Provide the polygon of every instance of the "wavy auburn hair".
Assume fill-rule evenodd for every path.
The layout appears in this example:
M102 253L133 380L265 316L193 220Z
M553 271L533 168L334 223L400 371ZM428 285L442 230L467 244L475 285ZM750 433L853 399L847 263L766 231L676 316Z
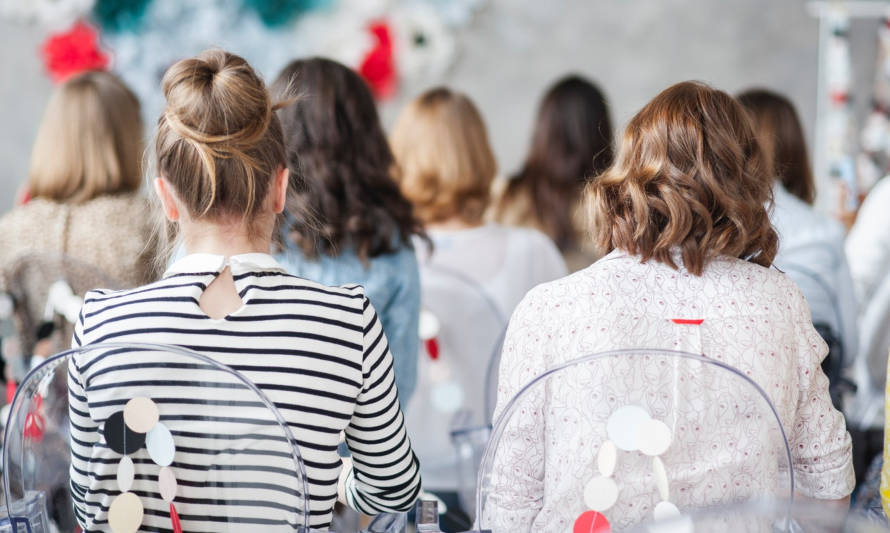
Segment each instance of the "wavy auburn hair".
M687 271L700 276L711 260L722 255L740 258L766 267L770 266L777 250L778 238L769 220L768 210L772 202L772 172L761 150L744 109L730 95L698 82L682 82L663 91L632 118L625 131L615 163L589 185L588 195L594 223L593 232L597 244L606 250L620 249L641 256L643 261L653 259L677 268L673 253L678 250Z

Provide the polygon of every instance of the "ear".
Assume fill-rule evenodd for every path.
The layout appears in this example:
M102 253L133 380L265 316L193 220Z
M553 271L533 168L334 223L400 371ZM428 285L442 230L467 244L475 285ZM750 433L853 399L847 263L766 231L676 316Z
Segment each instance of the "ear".
M168 220L172 222L178 221L180 217L179 209L177 205L176 200L170 185L164 178L159 177L154 180L154 189L161 203L165 215Z
M289 169L283 166L278 168L275 174L273 183L274 187L273 194L273 208L275 213L281 213L284 209L286 202L289 183Z

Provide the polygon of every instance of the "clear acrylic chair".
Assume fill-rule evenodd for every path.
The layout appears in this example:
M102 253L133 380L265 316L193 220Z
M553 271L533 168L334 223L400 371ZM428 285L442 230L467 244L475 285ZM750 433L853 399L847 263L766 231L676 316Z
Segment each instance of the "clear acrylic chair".
M871 298L868 305L861 315L859 322L860 337L859 352L853 366L854 380L858 388L851 406L846 412L853 426L866 429L881 429L884 425L884 389L887 376L887 358L890 347L890 330L887 326L890 321L890 276L886 276Z
M212 521L214 531L309 531L310 516L306 472L297 444L283 417L266 395L240 373L201 354L177 347L145 344L96 344L54 355L32 371L19 386L6 423L2 462L6 520L0 523L0 531L40 533L77 531L78 523L92 530L123 532L130 531L195 531L201 521ZM395 533L404 530L404 516L380 516L369 531ZM73 360L80 370L88 366L88 405L84 407L77 381L69 367ZM140 368L139 378L122 381L117 370ZM238 407L238 417L227 416L226 408Z
M69 349L76 314L79 309L76 300L95 287L114 289L123 288L123 283L103 272L102 268L61 253L43 252L34 252L21 255L0 272L0 282L12 306L11 327L0 330L3 357L8 367L7 376L19 382L32 366L31 356L38 355L37 362L49 355ZM53 290L58 282L63 282L75 301L65 309L53 308L62 302L55 301L57 292Z
M479 467L486 446L490 438L494 411L497 399L498 372L501 353L506 332L505 326L492 350L486 372L483 392L484 398L484 406L482 423L467 416L468 411L463 412L464 420L458 418L452 422L451 441L456 454L459 483L458 493L462 505L471 518L475 518L475 499Z
M425 491L456 491L461 497L462 511L472 516L476 479L481 451L490 431L487 394L492 362L496 360L507 318L482 284L458 271L437 264L426 264L421 267L422 296L421 330L428 329L431 321L434 325L431 331L421 331L422 344L418 362L418 382L416 390L406 409L406 426L421 464ZM451 516L457 521L464 519L461 512Z
M659 521L648 520L631 528L628 533L725 533L729 532L760 533L831 533L835 532L854 533L875 533L887 531L886 521L877 521L867 515L847 510L843 505L812 501L796 502L789 507L786 502L762 500L734 503L702 509L693 510L686 514Z
M822 364L822 368L829 380L831 397L836 408L843 411L843 401L856 391L856 384L846 376L846 369L852 365L856 359L858 338L854 340L849 347L845 343L844 332L855 326L856 317L843 315L843 295L837 291L843 288L837 286L843 276L849 276L842 249L826 242L813 242L784 249L774 262L775 266L791 278L800 289L813 309L830 309L828 316L813 316L814 326L830 349Z
M712 506L753 499L787 503L793 501L794 482L788 443L779 417L765 392L747 376L720 362L690 353L656 350L623 350L594 354L551 368L531 381L500 410L480 467L477 495L477 530L499 533L509 531L594 531L621 530L654 518L664 518Z

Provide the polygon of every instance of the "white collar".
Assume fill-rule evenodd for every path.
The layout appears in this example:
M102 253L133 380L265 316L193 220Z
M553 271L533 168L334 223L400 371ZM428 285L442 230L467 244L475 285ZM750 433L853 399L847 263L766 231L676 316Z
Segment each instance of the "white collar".
M177 274L202 273L208 272L219 273L228 265L235 274L253 271L279 271L285 274L286 270L268 253L253 253L241 254L228 257L221 255L202 253L196 253L187 255L173 263L166 271L162 277L166 277Z

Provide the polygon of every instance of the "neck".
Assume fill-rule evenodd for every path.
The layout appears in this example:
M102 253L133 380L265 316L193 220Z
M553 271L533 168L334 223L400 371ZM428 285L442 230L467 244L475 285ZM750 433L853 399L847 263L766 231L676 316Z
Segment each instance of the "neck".
M234 223L196 222L184 223L179 227L187 254L200 253L205 253L229 257L249 253L269 253L271 244L271 232L260 232L260 237L252 236L243 223Z

